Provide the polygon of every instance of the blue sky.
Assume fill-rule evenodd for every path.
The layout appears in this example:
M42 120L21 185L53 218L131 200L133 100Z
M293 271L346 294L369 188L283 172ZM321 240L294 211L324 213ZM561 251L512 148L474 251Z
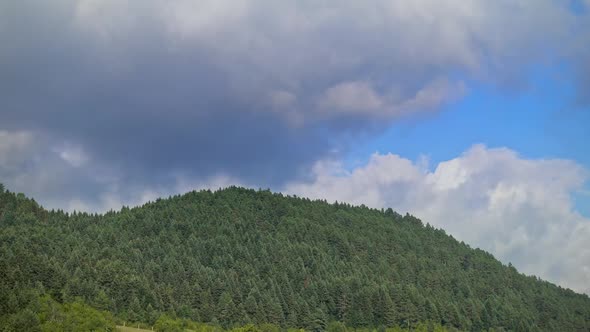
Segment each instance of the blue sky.
M379 135L358 143L346 158L347 169L351 170L366 162L367 156L375 152L385 153L392 152L412 160L418 160L424 157L428 158L430 168L441 162L454 158L474 144L483 144L489 147L509 147L526 158L542 159L561 158L574 160L590 170L590 110L590 106L574 103L575 89L571 82L563 78L563 68L552 68L539 68L532 75L527 87L521 93L515 94L508 93L488 84L470 83L468 92L464 97L443 107L439 112L422 116L418 119L410 118L395 123ZM572 193L576 209L586 216L590 216L590 198L588 181L583 189Z
M132 2L78 0L0 1L0 181L12 190L27 193L48 208L102 212L196 189L214 189L234 184L312 197L407 211L477 247L488 250L505 263L512 262L524 273L534 274L582 292L590 292L590 256L585 239L590 238L590 155L588 145L590 138L590 2L582 1L399 0L298 2L201 0L142 1Z
M351 155L361 157L375 151L387 152L394 151L413 160L422 154L426 154L434 164L457 155L474 143L481 143L493 147L508 146L531 158L564 158L573 159L590 167L590 157L588 145L590 141L590 107L574 105L572 87L570 83L554 79L548 74L538 74L527 90L517 95L506 94L488 85L470 83L468 92L464 98L443 107L440 112L423 116L418 119L411 118L393 124L382 134L357 147Z

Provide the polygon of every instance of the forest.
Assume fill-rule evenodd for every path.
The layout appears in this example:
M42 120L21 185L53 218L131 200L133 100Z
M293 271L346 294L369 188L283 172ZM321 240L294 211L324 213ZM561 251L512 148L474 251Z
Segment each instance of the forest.
M0 331L113 331L116 324L140 324L161 331L208 331L265 332L294 330L321 331L474 331L590 331L590 298L532 276L521 275L511 264L505 265L483 250L473 248L411 215L401 215L390 209L375 209L284 195L270 191L232 187L215 191L195 191L150 202L142 206L99 214L45 209L32 199L9 191L0 184Z

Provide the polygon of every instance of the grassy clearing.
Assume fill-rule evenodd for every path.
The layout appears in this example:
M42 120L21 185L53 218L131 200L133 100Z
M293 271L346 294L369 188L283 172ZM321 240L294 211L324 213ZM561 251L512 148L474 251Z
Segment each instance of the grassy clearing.
M144 329L140 329L127 326L117 326L116 325L117 331L124 332L152 332L152 330Z

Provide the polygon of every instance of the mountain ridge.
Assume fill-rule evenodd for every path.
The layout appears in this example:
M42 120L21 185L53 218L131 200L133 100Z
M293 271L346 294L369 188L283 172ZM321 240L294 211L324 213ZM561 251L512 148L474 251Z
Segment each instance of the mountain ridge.
M21 289L41 287L60 303L80 298L94 306L131 321L153 321L158 314L166 313L229 327L237 324L270 322L283 327L301 327L311 329L315 321L340 321L351 327L405 326L422 321L431 321L460 330L543 330L586 331L590 328L590 300L587 296L518 272L511 264L504 265L487 252L470 246L408 214L403 216L390 209L376 209L285 195L264 190L229 187L218 191L202 190L155 200L140 206L97 214L48 211L23 195L0 190L0 254L1 300L7 300ZM18 311L2 307L0 320Z

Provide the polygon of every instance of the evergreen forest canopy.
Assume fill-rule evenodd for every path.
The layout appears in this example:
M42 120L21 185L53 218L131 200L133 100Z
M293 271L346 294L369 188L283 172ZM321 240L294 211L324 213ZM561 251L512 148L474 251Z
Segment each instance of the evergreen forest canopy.
M283 195L234 187L212 192L208 190L158 200L139 207L103 214L71 213L45 210L33 200L6 190L0 184L0 331L43 330L108 330L114 328L114 321L139 322L151 325L185 321L207 323L219 330L248 325L312 330L381 329L397 327L439 326L449 330L486 331L590 331L590 297L517 272L515 267L503 265L487 252L475 249L410 215L403 216L389 209L380 210Z

